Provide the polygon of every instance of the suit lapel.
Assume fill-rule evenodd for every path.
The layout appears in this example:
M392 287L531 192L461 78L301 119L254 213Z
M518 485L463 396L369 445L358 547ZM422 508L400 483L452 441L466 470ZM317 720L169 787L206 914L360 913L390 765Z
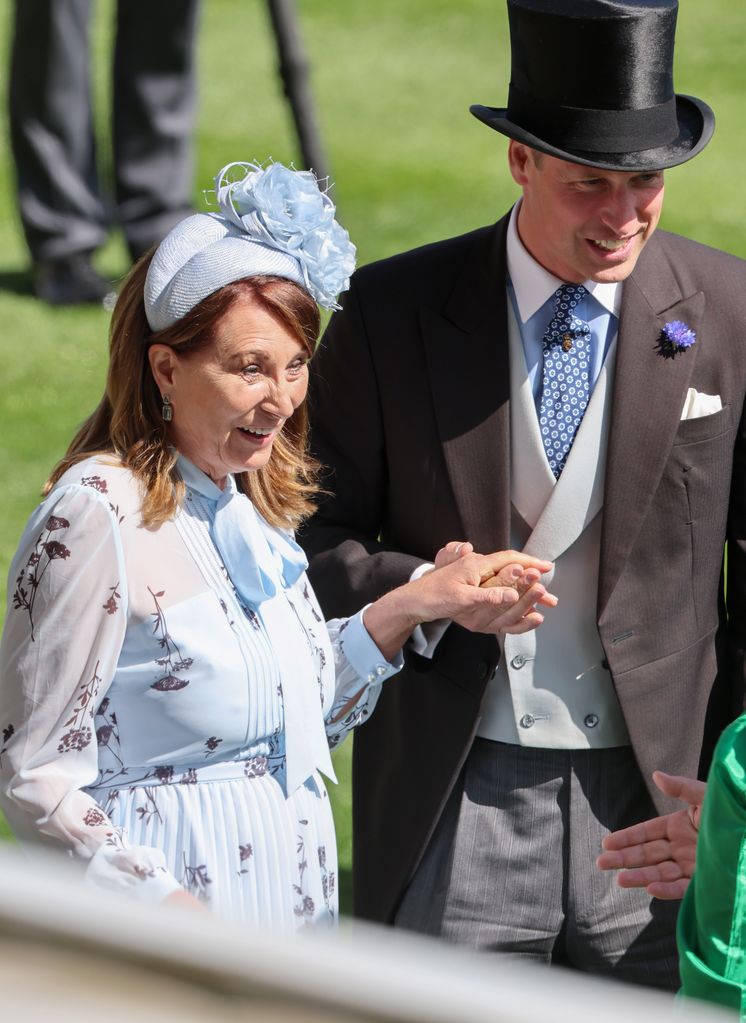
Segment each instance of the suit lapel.
M473 248L449 297L441 308L426 307L421 310L420 321L435 415L451 485L466 537L478 551L485 553L508 546L510 506L509 425L509 363L508 358L505 241L507 217Z
M660 479L676 434L700 343L671 359L663 358L655 344L665 322L684 320L699 337L705 302L704 293L683 295L660 242L654 237L647 245L632 276L625 282L620 319L611 426L608 449L598 604L599 620L636 538Z

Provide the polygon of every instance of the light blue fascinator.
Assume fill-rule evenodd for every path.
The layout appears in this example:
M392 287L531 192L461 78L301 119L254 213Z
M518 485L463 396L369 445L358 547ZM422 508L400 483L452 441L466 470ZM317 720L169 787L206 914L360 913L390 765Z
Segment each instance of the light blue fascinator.
M180 222L158 246L151 262L144 288L145 309L150 328L156 332L171 326L204 299L227 284L253 275L275 275L290 280L307 290L319 305L332 309L339 308L335 297L348 286L355 264L355 247L335 217L335 206L311 171L295 171L279 163L260 164L235 162L225 166L215 178L215 193L220 212L195 214Z

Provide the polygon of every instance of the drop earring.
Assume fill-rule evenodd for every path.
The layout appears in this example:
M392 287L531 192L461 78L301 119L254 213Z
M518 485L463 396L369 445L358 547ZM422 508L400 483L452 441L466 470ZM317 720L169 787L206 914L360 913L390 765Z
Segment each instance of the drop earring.
M162 419L166 422L171 422L173 415L173 408L170 397L167 393L162 396Z

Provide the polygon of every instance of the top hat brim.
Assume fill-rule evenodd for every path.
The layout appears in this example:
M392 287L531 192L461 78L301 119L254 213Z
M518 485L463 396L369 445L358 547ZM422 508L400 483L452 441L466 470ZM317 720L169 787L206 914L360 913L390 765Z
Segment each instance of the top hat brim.
M691 159L704 149L714 133L715 119L712 109L703 101L687 95L676 95L676 112L679 129L678 136L663 146L647 150L610 153L580 151L560 148L531 133L509 119L507 108L494 108L476 104L469 108L475 117L495 130L540 152L575 163L606 170L637 171L658 170L674 167Z

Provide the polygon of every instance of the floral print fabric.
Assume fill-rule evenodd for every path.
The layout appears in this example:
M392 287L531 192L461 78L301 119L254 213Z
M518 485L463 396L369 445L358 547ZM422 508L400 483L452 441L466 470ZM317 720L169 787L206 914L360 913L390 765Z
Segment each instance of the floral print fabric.
M261 610L241 601L212 540L217 488L183 458L179 463L187 485L186 500L176 519L153 531L141 527L139 489L129 473L111 461L91 458L70 469L30 519L10 572L8 610L0 655L0 801L18 837L60 845L86 860L91 881L153 900L184 887L221 915L281 928L336 918L336 853L329 799L317 772L293 792L286 792L283 696L277 664L261 621ZM401 664L387 664L366 631L361 616L325 624L305 573L283 590L298 626L287 644L303 644L309 677L297 680L314 691L332 748L372 711L381 685Z

